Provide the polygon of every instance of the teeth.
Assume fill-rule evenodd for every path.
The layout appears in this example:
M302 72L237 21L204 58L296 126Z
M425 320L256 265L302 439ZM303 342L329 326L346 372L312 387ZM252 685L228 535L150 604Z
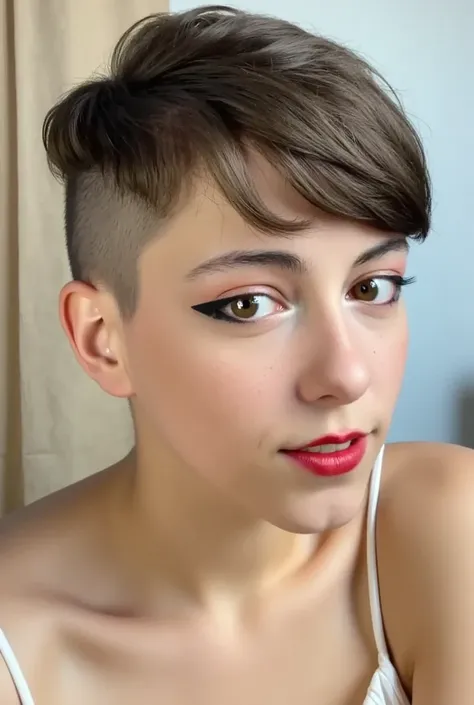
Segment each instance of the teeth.
M344 450L348 448L351 444L351 441L346 441L348 442L337 444L325 444L317 446L314 446L310 448L303 449L308 452L319 453L332 453Z

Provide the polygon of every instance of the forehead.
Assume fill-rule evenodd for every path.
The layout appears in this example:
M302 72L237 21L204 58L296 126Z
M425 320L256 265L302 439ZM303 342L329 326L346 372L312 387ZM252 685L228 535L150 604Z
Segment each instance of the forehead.
M292 187L284 176L277 171L262 155L252 154L248 158L247 175L249 179L249 187L261 202L263 207L275 215L285 220L292 221L305 221L314 222L324 219L325 215L322 211L311 204ZM217 187L209 175L203 172L195 181L192 196L184 206L184 211L189 210L196 216L210 215L217 216L217 210L224 221L230 220L234 226L236 219L241 219L231 200L227 199Z
M160 234L151 244L145 259L155 260L156 266L171 266L184 272L194 267L204 260L234 249L285 249L291 251L298 250L301 257L311 257L322 245L326 255L340 256L346 253L348 258L355 258L360 251L374 244L375 240L385 239L390 236L366 225L357 223L325 213L311 204L294 189L263 157L253 156L249 164L252 185L265 208L285 220L307 221L308 227L296 233L264 233L245 220L216 186L208 175L203 174L194 180L193 187Z

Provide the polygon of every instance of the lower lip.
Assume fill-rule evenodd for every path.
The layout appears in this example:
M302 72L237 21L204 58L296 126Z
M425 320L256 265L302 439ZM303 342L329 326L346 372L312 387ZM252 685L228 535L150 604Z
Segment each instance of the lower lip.
M320 453L301 450L291 451L283 451L283 453L297 463L304 469L313 474L325 477L332 477L346 474L354 470L362 461L366 451L367 445L367 439L365 436L355 439L347 449L329 453Z

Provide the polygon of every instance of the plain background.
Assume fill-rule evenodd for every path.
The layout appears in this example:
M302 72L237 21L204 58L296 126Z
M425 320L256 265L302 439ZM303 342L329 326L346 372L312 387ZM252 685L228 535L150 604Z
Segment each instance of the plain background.
M0 0L0 471L0 514L18 508L92 473L117 460L129 449L133 439L128 404L107 396L79 368L60 328L58 316L58 293L69 277L64 238L63 211L63 187L49 174L42 142L42 124L47 111L63 93L104 66L122 32L136 21L152 12L168 10L167 0L7 0Z
M474 202L474 0L452 0L438 3L431 0L298 0L251 0L225 3L239 8L279 16L341 41L363 54L380 70L400 95L408 112L421 134L426 146L434 187L434 215L432 232L424 245L413 245L408 274L417 276L417 282L406 291L411 330L410 355L404 384L393 422L390 440L423 440L457 442L474 447L474 231L470 210ZM170 10L179 11L205 4L184 0L170 0Z

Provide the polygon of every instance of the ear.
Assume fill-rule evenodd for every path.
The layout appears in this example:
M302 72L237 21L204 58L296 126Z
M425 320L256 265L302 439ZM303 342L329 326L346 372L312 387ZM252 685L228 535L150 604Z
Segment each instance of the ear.
M83 282L72 281L63 287L60 294L59 309L61 324L67 336L76 358L89 377L99 384L104 391L113 396L129 398L134 394L127 371L125 354L120 333L120 319L116 305L109 294Z

